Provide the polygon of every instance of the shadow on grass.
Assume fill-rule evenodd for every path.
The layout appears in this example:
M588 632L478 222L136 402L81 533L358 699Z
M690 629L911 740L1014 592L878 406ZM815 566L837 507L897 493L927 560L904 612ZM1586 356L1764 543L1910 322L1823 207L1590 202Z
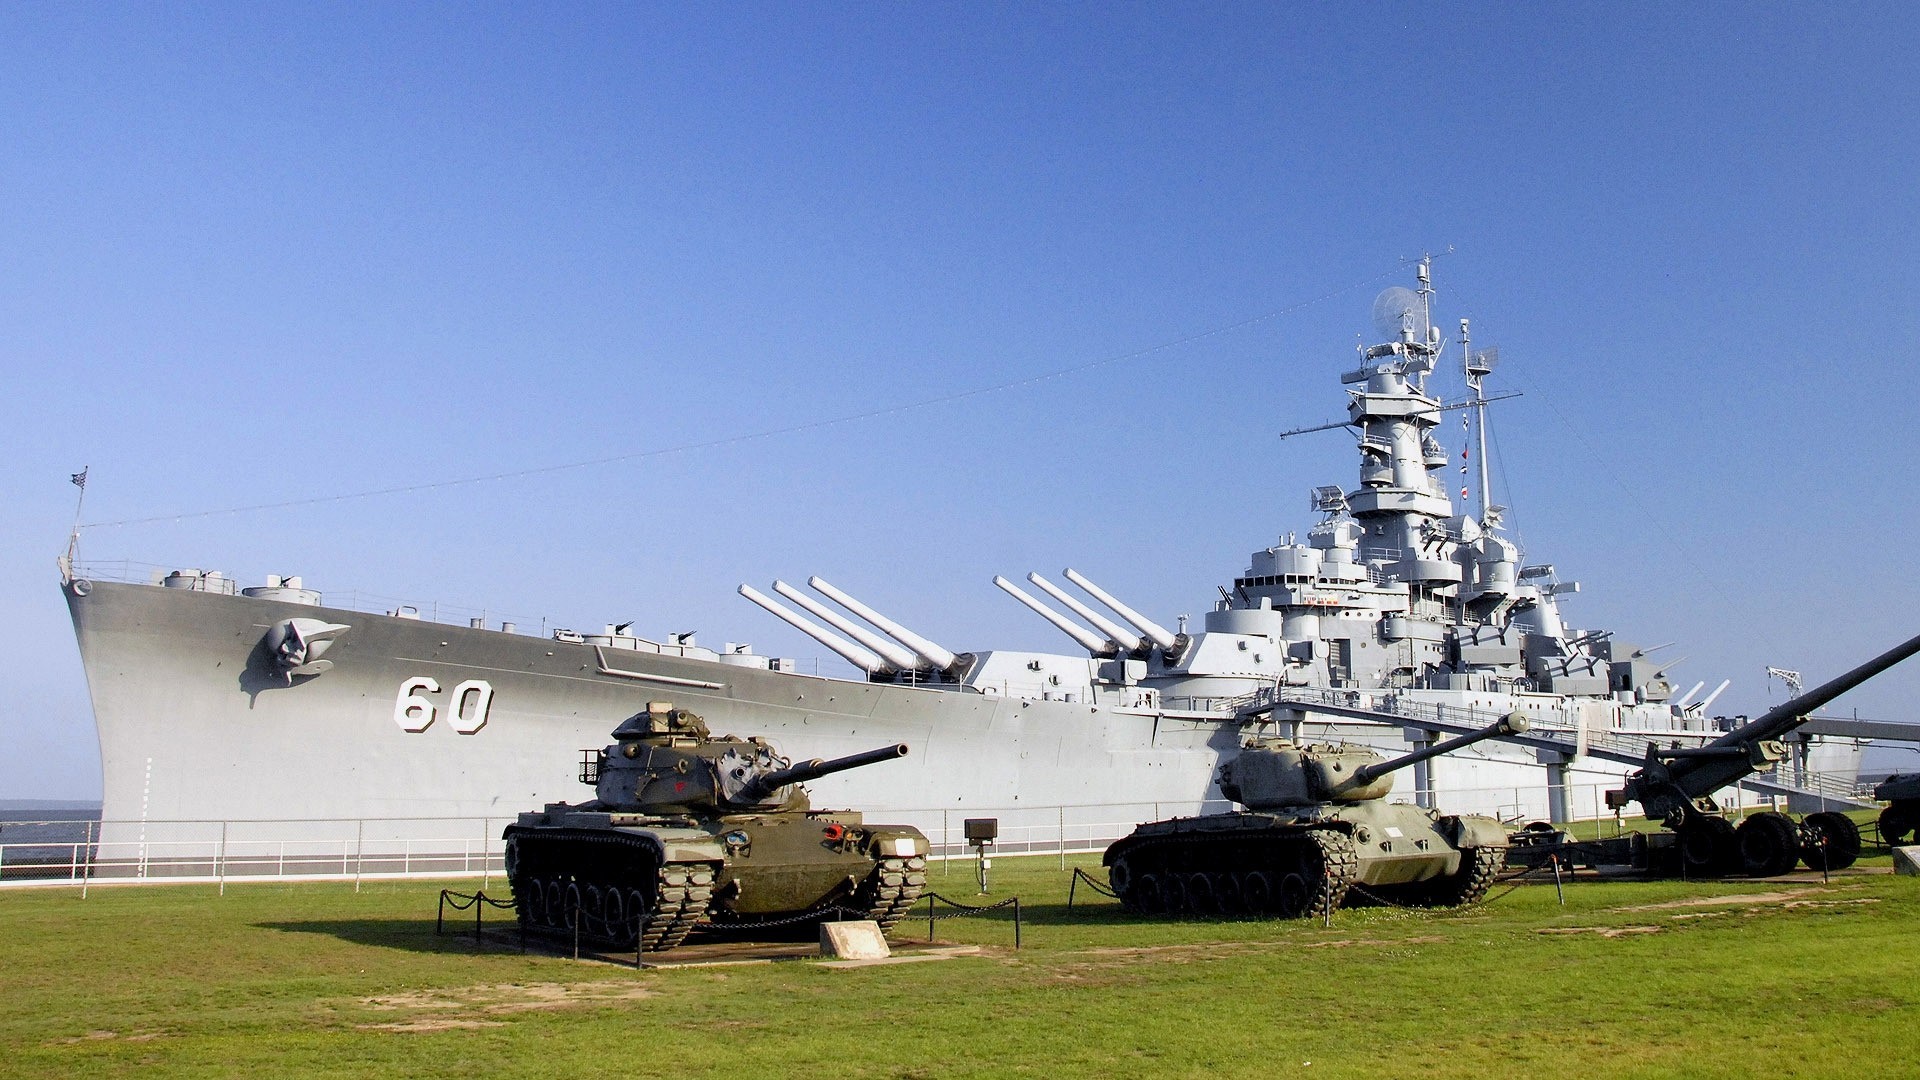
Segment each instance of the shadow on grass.
M445 933L437 933L432 919L322 919L315 920L261 922L253 924L257 928L282 932L321 935L364 946L427 954L473 952L477 946L472 922L446 924ZM516 924L509 920L483 923L484 936L479 946L486 951L519 950L519 936ZM529 937L529 948L534 947L534 940Z

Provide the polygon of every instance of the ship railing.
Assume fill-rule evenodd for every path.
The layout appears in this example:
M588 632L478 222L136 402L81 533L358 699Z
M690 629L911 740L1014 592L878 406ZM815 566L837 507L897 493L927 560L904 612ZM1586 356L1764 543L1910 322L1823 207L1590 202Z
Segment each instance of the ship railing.
M79 820L0 823L0 886L51 885L203 884L223 890L232 883L307 880L349 882L479 877L485 889L504 873L503 828L513 817L335 820L149 822ZM967 818L997 817L1000 831L992 853L1056 857L1064 869L1070 856L1096 854L1143 823L1227 811L1233 804L1217 799L1072 805L869 810L869 822L917 826L929 839L937 874L970 872L945 865L974 857L963 827ZM1623 827L1604 801L1605 791L1619 786L1619 778L1575 769L1576 780L1553 792L1544 781L1488 787L1448 786L1444 767L1435 771L1439 787L1416 791L1404 775L1389 800L1441 807L1449 812L1487 814L1515 824L1549 819L1556 796L1574 820L1611 820L1616 831ZM1832 804L1796 794L1794 809L1850 808L1862 792L1842 774L1816 775L1807 789L1833 791ZM1717 796L1739 816L1757 809L1784 808L1779 790L1744 784Z

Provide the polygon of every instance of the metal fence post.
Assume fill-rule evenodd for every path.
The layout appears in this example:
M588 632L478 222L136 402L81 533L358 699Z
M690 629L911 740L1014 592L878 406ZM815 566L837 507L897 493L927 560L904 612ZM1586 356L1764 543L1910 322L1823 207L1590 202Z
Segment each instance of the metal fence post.
M228 822L223 820L221 824L221 836L216 860L219 883L219 895L223 896L226 882L226 858L228 835Z
M1066 847L1067 840L1065 831L1064 816L1064 805L1057 808L1058 814L1058 839L1060 862L1060 869L1064 871L1067 865L1066 856L1067 852Z
M355 870L355 893L360 892L361 882L364 866L364 819L358 819L357 828L354 864Z

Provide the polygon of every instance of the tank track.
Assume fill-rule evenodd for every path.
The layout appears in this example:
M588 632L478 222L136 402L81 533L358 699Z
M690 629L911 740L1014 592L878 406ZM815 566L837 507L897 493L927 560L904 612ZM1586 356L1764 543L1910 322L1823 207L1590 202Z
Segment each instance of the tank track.
M516 847L509 878L522 928L530 933L574 935L576 911L580 938L620 948L656 952L678 946L706 915L712 899L714 870L708 863L660 863L653 847L638 837L596 830L512 828L507 835ZM636 941L634 930L641 910L651 913Z
M1480 847L1462 850L1462 865L1455 873L1417 886L1413 901L1419 906L1438 908L1468 906L1482 899L1506 867L1506 849L1498 847Z
M1148 837L1127 845L1110 867L1110 880L1127 910L1150 915L1276 914L1284 918L1319 918L1342 906L1359 873L1359 854L1350 836L1335 829L1269 829L1252 828L1204 834Z
M906 858L892 857L882 859L871 874L863 881L855 897L855 906L866 908L867 917L878 924L883 934L891 930L907 913L922 894L926 883L926 860L918 855Z

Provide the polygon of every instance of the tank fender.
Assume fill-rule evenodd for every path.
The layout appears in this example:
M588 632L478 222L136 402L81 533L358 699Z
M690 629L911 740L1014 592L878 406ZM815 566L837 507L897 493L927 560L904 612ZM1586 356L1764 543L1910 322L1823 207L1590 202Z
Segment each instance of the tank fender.
M701 830L677 827L623 827L619 831L651 842L662 863L689 862L717 862L725 859L725 849L721 842L710 834Z
M1438 818L1436 825L1454 847L1461 849L1484 848L1505 848L1509 846L1509 833L1507 827L1496 819L1477 815L1449 815Z
M916 828L905 826L866 827L872 850L881 857L896 857L901 858L924 857L930 854L931 845L927 837Z

